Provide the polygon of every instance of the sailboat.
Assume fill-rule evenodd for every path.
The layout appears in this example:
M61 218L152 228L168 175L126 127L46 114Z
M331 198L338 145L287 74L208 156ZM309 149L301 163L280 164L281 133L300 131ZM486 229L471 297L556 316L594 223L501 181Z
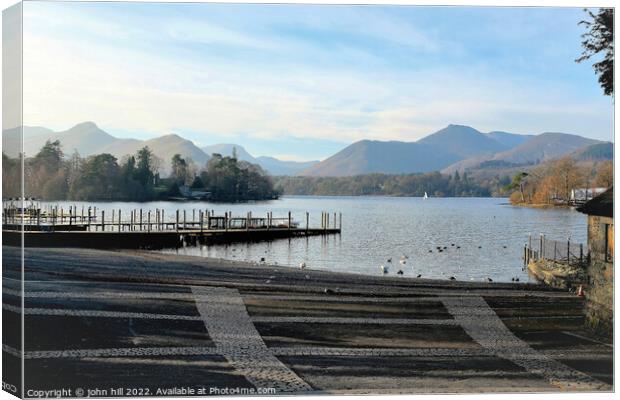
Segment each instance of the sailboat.
M423 198L426 199L428 199L428 195L426 191L425 190Z

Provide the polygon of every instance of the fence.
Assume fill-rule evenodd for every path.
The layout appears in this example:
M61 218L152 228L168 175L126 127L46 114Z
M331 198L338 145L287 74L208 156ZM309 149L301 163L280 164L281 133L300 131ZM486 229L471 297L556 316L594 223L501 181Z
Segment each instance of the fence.
M533 238L530 234L529 241L524 247L524 265L527 266L532 261L544 260L574 266L583 266L587 265L589 255L584 252L584 247L582 243L574 243L569 240L562 241L547 239L542 233L539 238Z
M286 216L274 217L272 211L258 217L249 212L242 216L233 216L232 212L226 212L222 215L216 215L215 211L206 209L178 210L166 213L164 209L146 210L141 209L127 210L99 210L95 207L82 207L70 206L66 208L55 206L47 206L43 208L34 203L22 206L14 202L5 202L3 209L3 229L16 229L49 231L76 230L91 232L129 232L138 231L151 232L178 231L241 230L310 230L310 214L305 212L301 221L295 221L290 210ZM321 227L313 229L332 230L340 230L342 223L342 214L333 213L333 220L330 212L321 212Z

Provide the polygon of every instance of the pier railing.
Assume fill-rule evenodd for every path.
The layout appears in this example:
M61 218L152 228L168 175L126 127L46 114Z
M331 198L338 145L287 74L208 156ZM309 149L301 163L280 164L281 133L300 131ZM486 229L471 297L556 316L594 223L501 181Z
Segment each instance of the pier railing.
M588 259L588 255L584 250L584 244L573 242L569 239L562 241L547 239L543 233L538 238L534 238L530 235L529 240L524 247L524 265L526 266L532 261L537 261L542 260L551 261L572 266L583 266L587 265Z
M271 230L306 230L311 229L340 230L342 226L342 213L321 212L321 227L310 227L310 215L307 211L300 220L295 219L291 211L285 216L274 216L272 211L260 216L255 216L250 212L240 216L227 211L222 215L216 215L214 210L203 209L177 210L171 214L162 209L149 210L137 209L126 211L121 209L101 210L96 207L82 207L70 206L66 208L54 206L41 207L31 206L20 207L10 204L3 207L3 230L19 230L56 231L120 232L167 232L174 231L179 232L188 231Z

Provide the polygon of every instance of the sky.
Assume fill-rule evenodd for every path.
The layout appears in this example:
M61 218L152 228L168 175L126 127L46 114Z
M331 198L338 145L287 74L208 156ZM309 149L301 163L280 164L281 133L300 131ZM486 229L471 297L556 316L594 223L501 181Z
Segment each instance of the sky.
M253 156L268 155L289 160L324 159L353 142L364 139L414 141L451 124L469 125L483 132L495 130L529 134L551 131L573 133L601 140L613 140L613 101L602 93L590 63L577 64L583 27L576 24L586 16L581 8L507 8L457 7L119 3L77 3L25 2L24 7L24 124L63 130L83 121L92 121L114 136L146 139L174 132L201 145L228 143L242 144Z

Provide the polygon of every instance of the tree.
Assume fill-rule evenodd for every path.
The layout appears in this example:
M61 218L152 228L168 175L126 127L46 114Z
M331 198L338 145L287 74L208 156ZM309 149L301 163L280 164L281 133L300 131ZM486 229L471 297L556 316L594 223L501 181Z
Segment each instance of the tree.
M171 177L177 185L185 185L188 179L188 166L186 160L182 158L180 154L175 154L171 160L171 166L172 168Z
M597 171L595 179L595 185L603 187L611 187L613 184L613 161L606 161L601 163Z
M149 148L146 146L137 151L136 157L136 165L135 176L136 180L144 186L148 187L153 185L153 181L154 176L153 171L153 154Z
M579 63L585 61L600 53L604 53L603 59L593 64L594 71L598 76L598 80L603 90L605 95L614 95L614 84L613 80L614 68L614 46L613 31L614 9L610 8L602 8L596 15L589 10L584 10L592 20L583 20L578 23L584 25L588 30L582 36L583 40L582 43L583 51L581 56L574 61Z

